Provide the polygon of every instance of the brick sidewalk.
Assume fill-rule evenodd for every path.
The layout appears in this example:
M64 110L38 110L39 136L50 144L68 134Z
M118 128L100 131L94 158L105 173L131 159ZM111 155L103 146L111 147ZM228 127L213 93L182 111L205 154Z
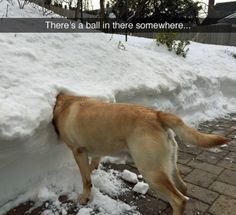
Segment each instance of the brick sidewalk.
M220 119L209 122L204 122L199 126L199 130L209 133L224 135L232 140L229 146L221 147L211 150L203 150L193 147L187 147L181 144L179 146L179 166L184 176L184 180L188 183L188 194L191 199L188 203L185 214L190 215L194 214L219 215L231 215L236 214L236 140L236 114L232 114L228 119Z
M209 133L219 134L228 137L232 139L230 145L223 147L219 147L212 150L204 150L196 147L179 144L179 153L178 164L185 182L188 184L188 195L190 199L187 204L185 215L232 215L236 214L236 131L236 114L231 114L229 118L219 119L212 121L203 123L199 126L199 130ZM149 191L145 197L135 193L132 190L119 197L119 199L131 205L135 205L142 215L154 215L158 214L165 215L173 215L170 206L164 201L154 195L152 191ZM31 202L26 202L8 212L7 215L22 215L35 203ZM137 169L133 166L129 165L124 165L110 164L105 167L120 170L127 169L137 173ZM44 204L28 213L32 215L40 214L44 209ZM68 214L76 214L78 210L75 204L71 203L71 208L69 208ZM65 196L58 199L62 202L69 202ZM131 186L128 182L126 186Z
M185 182L187 182L188 188L188 195L190 199L187 204L185 212L186 215L198 215L202 214L207 215L236 215L236 114L231 114L229 118L225 119L217 119L213 121L201 123L198 130L208 133L219 134L228 137L232 140L230 145L209 150L201 149L198 147L184 145L179 143L178 165L183 176ZM152 194L148 193L147 198L133 203L135 204L143 215L155 215L157 211L162 215L172 215L170 207L162 200L155 198ZM130 167L131 172L136 170L132 167ZM130 199L125 201L129 203Z

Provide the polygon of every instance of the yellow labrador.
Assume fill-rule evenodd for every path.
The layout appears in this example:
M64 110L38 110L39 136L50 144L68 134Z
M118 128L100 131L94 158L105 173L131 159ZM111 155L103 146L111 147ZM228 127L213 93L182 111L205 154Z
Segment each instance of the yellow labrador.
M83 192L79 197L79 203L86 204L89 200L92 186L90 175L92 170L98 166L101 156L110 155L117 152L128 149L139 171L154 190L158 190L166 197L173 209L173 215L182 215L186 204L187 197L185 197L186 191L186 185L179 173L177 166L177 144L172 134L169 129L173 130L181 141L204 147L212 147L223 144L228 143L228 139L217 135L205 134L201 133L194 129L189 127L179 118L175 115L136 105L130 104L118 104L102 102L93 98L76 96L72 96L60 94L57 98L56 104L54 110L54 116L53 123L59 135L72 151L75 159L80 169L83 182ZM90 165L88 156L93 157Z

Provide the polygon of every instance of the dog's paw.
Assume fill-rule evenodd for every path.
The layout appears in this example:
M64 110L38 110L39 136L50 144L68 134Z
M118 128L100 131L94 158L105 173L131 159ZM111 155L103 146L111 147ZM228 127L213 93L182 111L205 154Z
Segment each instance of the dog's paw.
M80 194L78 198L78 202L82 205L86 205L90 199L89 199L88 195L84 194Z

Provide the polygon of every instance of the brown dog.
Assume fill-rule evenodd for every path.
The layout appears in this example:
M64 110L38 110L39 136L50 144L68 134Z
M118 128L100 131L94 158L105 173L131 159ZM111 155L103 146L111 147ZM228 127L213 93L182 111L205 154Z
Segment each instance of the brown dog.
M108 103L87 97L80 97L65 95L58 95L56 103L53 121L56 129L62 140L69 146L80 169L83 182L83 192L79 197L80 204L86 204L89 200L92 186L90 177L91 171L98 166L101 156L110 155L123 150L128 149L138 169L152 188L158 190L166 197L173 209L173 215L182 215L186 202L186 186L181 177L176 163L177 159L177 145L172 134L169 130L171 128L182 141L204 147L212 147L227 143L228 139L220 136L200 133L194 129L189 127L179 118L171 114L140 106L129 104L120 104ZM88 156L92 156L92 162L89 164Z

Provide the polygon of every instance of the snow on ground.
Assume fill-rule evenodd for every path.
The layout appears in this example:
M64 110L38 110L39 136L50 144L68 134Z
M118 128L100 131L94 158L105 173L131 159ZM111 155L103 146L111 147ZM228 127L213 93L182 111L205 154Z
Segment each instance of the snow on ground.
M59 194L70 194L72 199L82 189L80 175L70 152L58 139L51 124L53 108L56 96L61 91L67 91L80 95L94 96L117 102L129 102L142 104L181 115L188 123L196 123L235 111L236 103L236 70L236 60L232 55L236 53L236 47L219 46L202 44L192 42L186 59L177 56L173 53L167 51L165 47L156 45L155 41L149 39L129 37L128 42L124 43L124 36L115 35L113 39L108 35L102 33L92 34L40 34L0 34L0 175L0 214L20 202L30 199L41 201L46 198L56 199ZM115 214L125 211L133 210L129 205L119 202L102 193L99 189L110 195L118 195L115 186L122 186L121 179L115 177L112 172L106 173L101 169L94 173L93 179L97 185L93 191L93 199L90 204L90 208L99 207L108 214L112 214L112 211L120 211ZM8 17L41 17L41 12L28 4L23 11L17 7L17 1L12 1L14 5L4 0L0 2L0 17L6 15L6 4L9 4ZM126 49L121 51L118 47L119 40L123 43ZM103 179L111 186L104 186ZM92 209L84 209L86 215Z
M3 18L34 18L53 17L59 17L58 15L47 9L41 7L33 3L27 1L21 0L0 0L0 17Z

